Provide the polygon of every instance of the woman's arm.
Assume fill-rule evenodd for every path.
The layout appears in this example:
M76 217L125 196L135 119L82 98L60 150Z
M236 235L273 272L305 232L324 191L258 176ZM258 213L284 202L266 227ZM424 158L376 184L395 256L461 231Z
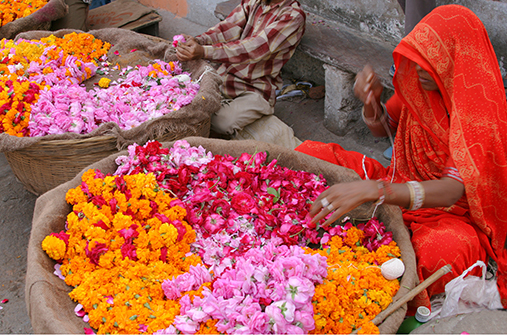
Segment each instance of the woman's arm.
M384 195L384 203L400 206L408 209L414 198L408 185L404 183L389 183L380 181L368 180L366 181L360 181L336 184L320 194L313 205L310 214L313 217L312 222L317 223L331 212L335 211L326 221L322 226L326 226L337 220L341 216L368 201L377 201ZM459 200L464 193L464 185L455 179L444 177L438 180L424 181L419 183L424 192L422 208L441 207L449 207Z

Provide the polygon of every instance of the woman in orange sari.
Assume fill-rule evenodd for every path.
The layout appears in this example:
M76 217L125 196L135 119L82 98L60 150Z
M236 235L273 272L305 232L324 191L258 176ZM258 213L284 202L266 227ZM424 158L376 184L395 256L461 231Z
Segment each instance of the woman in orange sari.
M503 306L507 308L507 101L498 62L484 26L473 12L459 5L439 6L429 14L402 40L393 53L396 70L393 80L395 93L385 106L379 101L382 87L371 67L367 66L356 77L355 94L364 102L363 119L375 136L387 136L389 132L396 132L393 157L390 167L385 168L378 162L359 153L346 151L338 145L306 141L295 150L356 170L364 180L351 183L336 184L321 194L314 204L311 212L316 222L334 211L325 224L330 224L352 209L368 201L384 202L402 207L404 221L412 235L412 242L416 253L418 277L422 281L444 265L452 264L452 271L430 286L410 303L411 308L423 305L430 307L430 296L445 292L445 284L479 260L487 262L489 256L498 263L497 282Z

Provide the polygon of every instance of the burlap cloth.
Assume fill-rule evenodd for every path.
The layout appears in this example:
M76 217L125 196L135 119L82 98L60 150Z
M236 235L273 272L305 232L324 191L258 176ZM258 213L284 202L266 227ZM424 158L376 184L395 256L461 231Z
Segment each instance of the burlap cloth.
M48 3L38 10L31 14L25 17L17 19L0 27L0 39L6 38L7 39L13 39L18 33L35 30L49 30L52 21L62 18L67 14L69 9L64 0L50 0Z
M67 296L71 289L63 281L53 274L55 262L48 257L41 247L42 240L52 232L59 232L64 229L67 214L71 212L71 208L65 201L65 195L68 190L80 185L82 173L90 168L99 169L104 173L112 173L116 170L115 157L127 154L125 150L100 161L85 169L73 179L42 195L36 201L30 238L28 248L27 269L25 291L26 304L34 333L83 333L84 322L73 313L76 304ZM353 171L280 146L251 140L239 141L229 141L196 137L185 138L193 146L201 145L215 154L238 156L244 152L252 154L257 151L269 151L271 159L276 158L281 166L323 175L330 185L360 179L358 175ZM377 217L386 224L388 230L393 231L393 239L398 243L406 269L401 281L401 287L394 299L400 298L417 284L415 255L410 240L409 233L402 220L401 212L398 207L382 205L378 208ZM406 313L406 304L389 316L379 327L381 333L396 333ZM367 203L347 214L354 218L367 218L371 213L373 204ZM174 142L165 142L163 147L171 147Z
M0 152L8 152L22 149L42 141L57 140L80 139L104 135L114 136L117 140L117 149L122 149L133 143L144 143L168 133L187 133L191 130L197 128L205 119L210 119L212 114L220 108L221 95L219 88L223 80L205 60L183 62L182 66L184 70L190 72L193 80L201 78L199 91L191 103L178 110L152 120L147 121L137 127L127 130L120 129L115 122L104 123L89 134L81 134L69 133L36 137L16 137L4 133L0 134ZM99 39L109 42L112 46L107 56L111 64L117 63L123 66L146 65L155 58L168 62L177 60L172 41L167 41L154 37L119 28L107 28L86 32ZM52 34L59 37L72 32L82 32L75 30L63 29L55 32L47 31L31 31L17 35L16 39L38 40ZM97 75L86 81L87 87L92 87L94 82L98 82L101 76ZM134 48L138 51L131 52ZM116 50L119 54L115 55Z

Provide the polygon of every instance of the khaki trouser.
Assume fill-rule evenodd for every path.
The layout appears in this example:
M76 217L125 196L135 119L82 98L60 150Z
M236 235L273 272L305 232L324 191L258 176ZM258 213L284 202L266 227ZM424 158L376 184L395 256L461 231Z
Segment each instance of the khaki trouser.
M89 30L88 24L88 20L89 4L84 2L81 0L65 0L65 3L69 6L69 10L68 14L61 18L52 22L50 30L54 31L62 29L75 29L85 31Z
M232 135L236 133L263 116L274 114L274 107L269 104L262 96L261 94L256 92L247 91L232 99L223 99L221 108L211 117L211 130L219 134L223 134Z

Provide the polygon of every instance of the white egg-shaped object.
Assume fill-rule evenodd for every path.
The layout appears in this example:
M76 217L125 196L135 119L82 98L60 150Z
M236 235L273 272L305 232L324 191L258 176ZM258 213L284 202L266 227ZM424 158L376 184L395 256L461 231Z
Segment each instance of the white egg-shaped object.
M393 258L381 264L381 273L385 278L389 280L393 280L398 278L402 276L405 270L405 267L403 261L402 261L398 258Z

